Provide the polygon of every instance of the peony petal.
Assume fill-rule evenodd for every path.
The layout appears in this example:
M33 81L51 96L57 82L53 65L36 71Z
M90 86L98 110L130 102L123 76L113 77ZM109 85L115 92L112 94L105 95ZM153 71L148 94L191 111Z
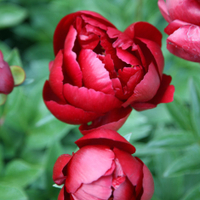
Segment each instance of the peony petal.
M156 69L156 68L153 63L151 63L148 71L141 82L135 87L133 95L122 105L125 107L136 102L143 102L148 101L154 97L160 85L160 80L159 75Z
M76 17L81 16L82 18L85 14L85 20L95 25L99 26L103 28L112 27L114 28L114 25L109 22L109 21L99 14L91 11L77 11L79 12L72 13L63 17L57 26L54 35L54 42L53 40L54 46L54 50L55 56L59 50L64 48L64 42L67 34L68 34L70 26L75 22ZM95 23L94 20L94 19L96 19ZM92 18L92 22L91 20Z
M163 71L164 65L164 59L160 46L158 45L154 42L146 39L141 38L137 38L141 41L147 45L147 47L150 51L152 55L152 60L155 59L155 63L157 67L158 72L160 76L161 79Z
M181 21L182 20L175 20L171 22L164 30L165 33L169 35L173 33L175 31L181 27L187 25L191 25L189 23Z
M136 110L139 111L141 111L143 110L155 108L159 103L168 103L173 101L173 98L175 89L173 85L169 85L171 81L171 77L164 74L163 75L162 80L159 88L155 96L149 101L145 103L134 103L130 105Z
M108 129L97 129L88 133L81 138L75 142L79 148L81 148L88 145L99 145L103 144L110 147L110 148L114 148L115 147L127 152L131 153L131 154L135 152L135 147L132 145L123 137L118 133L115 131Z
M131 107L126 107L128 108L123 108L115 109L107 113L101 117L96 118L92 123L91 125L84 124L79 127L80 132L84 135L96 129L110 129L116 131L124 124L130 114L132 110Z
M121 60L129 65L134 66L136 66L141 65L140 61L135 56L129 52L125 50L123 50L119 48L117 48L116 51L117 55Z
M82 184L89 184L97 180L105 174L111 167L115 156L113 152L111 150L104 146L100 146L100 145L96 146L88 145L90 146L85 146L75 153L67 167L67 175L65 185L67 192L71 193L75 193L75 192L81 185Z
M114 199L115 200L123 200L121 199L128 200L135 200L135 188L126 177L126 180L122 183L115 189L113 193Z
M167 49L173 54L186 60L192 61L195 62L200 62L200 36L199 38L200 32L200 28L199 26L191 25L186 25L188 26L184 26L178 29L172 34L167 38Z
M1 51L0 52L0 93L7 94L11 93L14 87L14 80L9 66L8 63L3 60L3 55Z
M63 184L65 180L65 177L63 173L63 169L67 164L70 160L72 156L68 154L64 154L60 156L59 156L54 165L53 170L53 179L56 184L59 185Z
M158 29L152 25L146 22L138 22L131 24L124 32L124 34L128 35L131 39L138 38L142 38L150 40L156 43L161 47L161 43L162 35Z
M70 105L65 103L65 102L60 101L56 95L55 95L51 89L48 81L46 81L43 91L43 98L45 103L47 107L56 118L66 123L73 124L80 124L87 123L89 122L100 116L96 113L92 112L87 112L83 110Z
M122 102L118 100L115 96L96 91L92 89L88 89L84 87L79 88L75 86L73 86L69 84L65 84L64 87L64 94L65 98L69 103L75 107L80 108L86 111L90 111L100 113L105 113L115 108L117 108L121 106Z
M65 198L65 196L64 196L64 187L62 187L62 189L60 190L59 196L58 196L58 200L68 200L68 199ZM69 200L70 200L70 199Z
M199 1L195 0L167 0L166 3L169 14L171 19L173 20L177 19L190 23L197 25L200 25L200 14L199 9L200 11L200 6Z
M102 63L94 52L88 49L82 49L79 56L79 60L78 58L82 71L83 75L83 79L84 85L85 87L94 89L94 90L103 92L107 94L111 94L114 95L114 91L112 87L112 83L110 79L108 71L104 68L104 64Z
M132 157L130 154L116 148L113 150L116 156L116 157L119 161L123 170L123 171L130 182L134 187L135 185L135 199L148 200L150 200L152 196L154 191L154 187L153 180L152 176L150 172L141 160L137 158ZM142 199L140 198L142 195Z
M78 199L85 200L98 200L96 199L104 200L108 200L111 195L112 191L111 187L112 183L112 176L106 176L102 177L96 181L93 182L89 184L84 184L72 195Z
M64 65L63 67L66 74L67 72L67 76L69 76L72 81L73 84L78 86L81 87L82 85L82 73L79 65L76 59L77 59L77 56L75 52L73 52L73 48L74 48L77 35L77 32L71 24L68 34L65 40L64 51Z
M63 57L62 51L59 51L53 63L54 64L50 63L50 69L51 67L49 78L49 84L52 90L55 94L59 98L63 101L65 102L65 100L63 96L63 79L64 79L62 71Z
M143 191L144 191L142 195L141 200L150 200L153 195L154 191L154 183L153 178L151 173L145 164L144 166L143 164Z
M160 10L161 13L166 21L170 23L172 21L170 17L167 9L166 2L163 0L158 0L158 6Z

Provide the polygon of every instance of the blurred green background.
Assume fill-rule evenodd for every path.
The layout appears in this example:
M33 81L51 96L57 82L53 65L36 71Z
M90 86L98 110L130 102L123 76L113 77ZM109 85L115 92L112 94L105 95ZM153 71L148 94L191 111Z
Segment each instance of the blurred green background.
M8 97L6 104L0 107L0 200L56 200L59 192L58 188L52 187L52 168L58 156L64 153L71 153L77 150L74 141L81 137L77 126L65 124L54 118L44 105L42 98L43 85L48 76L48 62L54 59L52 39L55 28L60 19L67 14L80 10L90 10L98 12L108 19L119 29L123 31L127 26L136 21L147 21L157 27L163 34L163 51L165 59L165 73L172 76L172 82L175 86L175 102L165 105L159 105L156 109L140 112L133 111L126 123L118 132L124 136L130 137L130 142L137 148L136 155L142 159L152 172L155 182L155 193L152 200L199 200L200 196L200 92L199 85L200 65L196 63L185 61L170 54L166 49L166 35L163 31L167 24L160 13L157 4L157 0L83 0L10 0L4 1L0 0L0 49L4 54L5 60L11 65L19 65L25 69L27 78L22 86L14 88L13 92Z

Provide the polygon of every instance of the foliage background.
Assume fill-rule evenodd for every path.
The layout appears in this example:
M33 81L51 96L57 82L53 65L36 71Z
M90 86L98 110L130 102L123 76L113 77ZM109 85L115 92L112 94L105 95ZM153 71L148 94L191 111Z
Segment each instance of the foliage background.
M174 102L166 105L159 105L156 109L140 112L132 111L131 115L123 127L119 130L120 134L130 138L130 142L135 145L137 150L135 155L141 158L151 170L155 181L155 193L152 200L199 200L200 192L200 99L199 81L200 69L199 64L185 61L170 54L166 49L166 35L163 31L167 24L160 13L157 4L157 0L84 0L10 0L4 1L0 0L0 48L3 52L5 60L11 65L21 65L26 72L27 77L24 85L16 88L8 97L6 104L0 107L0 199L5 200L56 200L59 192L58 188L52 187L52 168L58 156L64 153L71 153L77 150L74 141L81 137L77 126L70 125L60 122L52 116L43 103L42 94L43 85L48 76L48 62L54 59L52 40L55 27L61 18L69 13L81 10L90 10L98 12L115 24L118 29L123 30L134 21L147 21L157 27L163 34L163 51L165 59L165 73L172 76L172 81L176 89Z

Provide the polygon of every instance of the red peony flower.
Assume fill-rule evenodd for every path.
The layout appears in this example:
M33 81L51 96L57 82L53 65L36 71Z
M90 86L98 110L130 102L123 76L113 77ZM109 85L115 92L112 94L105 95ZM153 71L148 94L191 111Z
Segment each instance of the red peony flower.
M95 200L99 199L104 200L150 200L154 191L154 185L152 175L146 166L139 158L130 156L135 152L135 148L121 136L117 132L110 130L102 129L91 132L79 139L76 143L81 149L72 155L64 154L59 157L54 165L53 174L53 179L56 184L60 185L64 184L59 195L58 200Z
M0 50L0 93L6 94L6 95L12 92L12 91L14 87L14 80L9 66L8 63L4 61L2 52Z
M165 28L165 32L170 36L167 39L167 49L172 53L177 56L189 61L200 62L200 36L199 38L200 30L200 2L195 0L159 0L158 3L159 8L165 20L170 24Z
M139 111L156 107L160 103L172 102L173 98L174 87L170 85L171 77L162 74L164 63L163 56L161 50L161 33L153 26L145 22L138 22L131 25L123 32L116 29L107 19L96 13L89 11L80 11L65 16L59 23L55 31L54 38L54 50L56 57L54 61L50 63L49 67L50 71L49 79L45 84L43 92L44 101L49 110L61 121L72 124L84 124L81 129L89 129L97 127L107 127L117 130L125 121L133 108ZM91 121L94 122L89 126L85 124Z

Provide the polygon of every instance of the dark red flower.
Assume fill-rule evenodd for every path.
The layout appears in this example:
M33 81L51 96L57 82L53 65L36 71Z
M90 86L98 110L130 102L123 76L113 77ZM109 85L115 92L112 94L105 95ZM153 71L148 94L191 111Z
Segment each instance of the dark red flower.
M164 65L164 61L161 49L161 33L153 26L145 22L138 22L131 25L123 32L116 29L107 19L96 13L89 11L81 11L65 16L59 23L55 31L54 38L54 50L56 57L54 61L49 63L50 74L49 79L45 84L43 92L44 101L49 110L60 120L67 123L76 124L84 124L81 129L92 129L100 126L105 128L112 127L115 131L123 124L133 108L137 110L143 110L153 108L157 106L157 104L171 102L173 98L174 87L170 85L171 77L162 74ZM91 121L94 122L89 126L85 124Z
M196 0L159 0L158 3L159 8L165 20L170 24L165 28L165 32L170 36L167 39L167 49L172 53L177 56L189 61L200 62L200 36L199 38L200 30L200 2Z
M14 87L14 80L9 66L7 62L4 61L2 52L0 50L0 93L7 94L11 93Z
M116 132L111 130L102 129L91 132L84 136L76 142L80 149L71 156L67 154L61 155L57 160L54 166L53 173L53 179L56 184L60 185L64 184L64 185L59 194L58 200L95 200L99 199L104 200L150 200L154 191L154 185L152 175L144 163L138 157L132 157L131 154L135 152L135 148Z

